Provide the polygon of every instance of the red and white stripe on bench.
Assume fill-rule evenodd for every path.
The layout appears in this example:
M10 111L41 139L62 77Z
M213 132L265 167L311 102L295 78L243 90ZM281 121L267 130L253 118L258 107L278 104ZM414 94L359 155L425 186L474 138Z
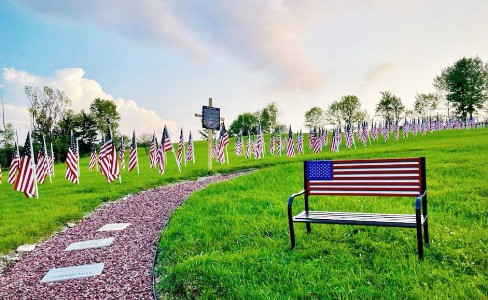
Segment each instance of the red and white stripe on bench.
M328 163L332 162L332 179L326 180L306 180L306 190L308 195L336 195L379 196L417 196L423 193L422 188L422 166L420 158L405 158L403 159L349 160L333 160Z

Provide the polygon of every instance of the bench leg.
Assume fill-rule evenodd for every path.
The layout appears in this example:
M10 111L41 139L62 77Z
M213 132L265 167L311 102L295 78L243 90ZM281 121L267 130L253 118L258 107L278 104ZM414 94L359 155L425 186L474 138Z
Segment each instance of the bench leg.
M421 225L418 221L417 223L417 228L416 226L417 232L417 236L418 252L418 256L420 260L423 260L423 246L422 229L422 223Z
M294 226L293 221L289 220L290 239L291 245L292 250L295 246L295 239Z
M429 244L429 235L428 226L428 222L426 219L423 226L424 226L424 238L425 244Z
M311 227L310 223L306 223L306 225L307 233L311 233Z

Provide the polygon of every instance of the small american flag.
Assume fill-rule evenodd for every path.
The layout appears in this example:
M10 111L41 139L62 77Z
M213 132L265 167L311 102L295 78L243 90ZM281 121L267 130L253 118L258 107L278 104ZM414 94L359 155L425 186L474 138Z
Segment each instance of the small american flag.
M330 151L335 152L339 152L339 147L341 136L340 138L340 133L338 129L334 128L332 134L331 140L331 144Z
M186 162L193 161L193 163L195 163L194 150L194 148L192 136L190 131L189 138L187 146L186 158Z
M52 142L50 144L49 164L49 174L52 176L54 176L54 166L55 156L54 154Z
M36 171L33 157L31 141L30 137L30 133L28 133L22 155L21 155L19 164L18 173L14 185L14 190L20 191L24 193L26 197L33 197L37 195L36 176Z
M137 145L135 133L135 129L133 132L132 140L130 146L129 161L128 170L129 172L132 171L137 165L138 171L139 174L138 156L137 149Z
M89 165L89 169L91 172L96 165L97 163L97 154L95 145L93 145L92 150L90 156Z
M125 168L125 147L123 139L123 136L121 139L121 142L119 150L119 158L121 166L121 169L124 170Z
M312 133L314 137L313 142L313 152L314 154L318 154L322 149L323 145L323 140L320 135L317 135L316 128L314 128L314 132ZM320 132L320 129L319 130Z
M10 167L8 177L8 181L10 184L14 184L15 182L16 176L18 171L20 159L18 149L17 143L15 143L14 146L11 163L10 162Z
M246 145L245 158L250 158L251 156L251 143L252 145L250 134L248 131L248 136Z
M389 124L386 122L385 121L384 137L384 142L387 142L389 138L389 134L390 132L389 128Z
M165 126L163 132L163 137L161 142L164 147L164 151L166 152L170 151L174 151L169 135L166 125Z
M314 127L315 128L310 128L310 131L308 137L309 145L309 149L313 149L314 147L315 140L316 136L316 128Z
M403 138L407 138L408 136L408 123L406 119L407 118L405 118L403 126Z
M282 148L281 130L281 128L280 127L278 130L278 136L276 142L276 151L277 155L281 156Z
M65 178L74 183L79 183L78 162L78 156L75 141L75 139L72 132L71 131L70 148L69 146L66 162L67 168Z
M161 141L161 145L159 149L158 148L157 157L158 167L158 171L160 174L164 174L165 168L165 150L163 141Z
M275 154L275 132L273 131L270 136L270 140L269 149L270 154L273 155Z
M217 141L215 137L213 137L212 146L212 157L215 158L217 157L218 149L217 145Z
M368 131L368 126L366 122L363 122L362 128L361 141L364 147L365 146L366 146L369 136Z
M158 162L158 156L159 158L158 151L158 143L154 133L153 134L149 152L150 166L150 168L153 168Z
M371 136L375 141L378 140L378 134L376 126L376 123L373 124L372 122L371 131Z
M399 129L398 120L395 121L394 135L394 139L397 140L398 140L399 136Z
M99 154L99 163L101 172L106 176L107 182L111 182L120 177L120 170L119 165L117 159L116 148L113 142L110 128L106 138L106 139L103 145L101 146Z
M184 142L183 131L181 127L180 135L179 144L178 142L177 157L177 162L179 166L181 166L183 162L184 150ZM186 160L185 163L186 165Z
M256 141L256 146L255 144L256 150L255 148L256 154L257 157L254 158L260 158L262 155L264 158L264 138L263 133L261 129L261 127L259 127Z
M294 143L293 138L293 133L290 125L289 129L288 138L287 146L286 151L286 155L290 157L294 157L295 155Z
M225 125L222 121L222 123L220 131L218 147L217 152L217 161L222 164L225 162L225 154L224 152L226 147L229 143L229 137L225 127Z
M235 155L239 157L242 156L243 147L242 134L242 130L238 136L236 136L236 138L234 148Z
M352 126L348 123L345 128L344 133L346 145L346 146L349 150L352 146L354 142L354 134L352 130Z
M304 144L302 130L299 130L301 131L297 134L296 143L297 153L299 154L303 154L304 152Z
M38 162L36 168L37 182L43 184L48 173L49 169L49 164L45 146L45 145L42 139L38 155Z

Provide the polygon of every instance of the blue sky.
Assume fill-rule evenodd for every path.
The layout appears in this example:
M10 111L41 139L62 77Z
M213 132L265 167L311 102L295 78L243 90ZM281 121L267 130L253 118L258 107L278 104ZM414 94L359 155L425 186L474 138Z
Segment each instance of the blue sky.
M303 126L305 111L314 106L325 108L333 101L345 95L357 95L372 118L381 91L389 91L400 97L407 107L411 107L416 93L433 92L432 81L442 70L464 56L471 57L477 56L488 62L488 1L380 1L329 1L313 0L233 1L215 0L211 1L111 0L60 1L48 0L0 0L0 86L5 103L6 121L11 121L21 132L29 130L26 108L28 104L23 93L24 85L42 86L47 85L63 90L72 100L74 110L86 109L95 97L115 99L122 117L121 128L126 135L135 127L138 132L160 132L167 123L175 140L180 127L196 132L201 123L194 115L211 96L228 124L240 113L257 111L273 100L280 109L280 121L297 129Z

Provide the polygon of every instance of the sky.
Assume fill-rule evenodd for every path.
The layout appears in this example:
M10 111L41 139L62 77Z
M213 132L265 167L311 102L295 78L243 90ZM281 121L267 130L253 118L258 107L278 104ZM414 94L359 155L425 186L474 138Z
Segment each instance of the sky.
M217 0L202 1L194 0L103 0L66 1L54 0L0 0L0 90L4 105L6 122L12 122L21 136L30 129L24 85L42 87L46 85L64 91L71 100L74 111L86 110L95 98L114 99L121 117L121 132L129 136L134 128L138 134L155 132L160 134L166 124L173 141L177 139L181 127L186 134L201 129L201 119L194 117L211 98L215 107L219 107L228 127L240 113L255 112L273 101L279 106L279 123L293 126L293 130L304 129L304 113L315 105L324 109L343 96L356 95L371 117L383 91L389 91L400 98L407 108L412 108L416 93L434 92L433 80L444 69L463 57L478 57L488 63L488 0L412 0L408 1L374 0L270 0L266 1L250 0L235 1Z

